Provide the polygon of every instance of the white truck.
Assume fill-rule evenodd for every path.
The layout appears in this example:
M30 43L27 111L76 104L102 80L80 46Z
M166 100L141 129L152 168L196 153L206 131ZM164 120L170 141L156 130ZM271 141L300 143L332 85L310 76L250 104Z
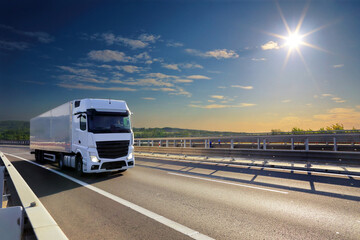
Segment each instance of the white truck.
M42 114L30 120L30 152L35 154L35 161L41 161L46 160L57 162L60 169L67 167L75 168L78 174L89 173L95 173L115 171L123 172L130 168L134 167L135 163L133 146L134 140L130 119L131 113L125 101L104 99L82 99L68 102Z

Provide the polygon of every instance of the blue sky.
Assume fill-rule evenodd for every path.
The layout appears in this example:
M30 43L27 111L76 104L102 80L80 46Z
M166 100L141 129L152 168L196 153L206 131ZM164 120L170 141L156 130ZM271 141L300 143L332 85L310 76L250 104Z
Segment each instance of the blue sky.
M0 5L0 120L27 120L45 111L70 100L81 98L109 98L126 100L134 115L134 127L175 127L197 129L255 132L276 129L289 130L293 127L317 129L339 122L347 128L360 128L360 88L359 69L360 5L357 1L125 1L63 1L3 1ZM298 36L309 33L292 46L287 39L299 25Z

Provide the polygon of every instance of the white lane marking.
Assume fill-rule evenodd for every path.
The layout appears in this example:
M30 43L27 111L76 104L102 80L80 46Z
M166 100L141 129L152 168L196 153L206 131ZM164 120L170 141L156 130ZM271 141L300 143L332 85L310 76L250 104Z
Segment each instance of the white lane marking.
M258 187L246 185L235 183L223 181L212 179L200 177L189 175L175 173L171 172L167 172L168 174L185 177L191 178L208 181L220 183L232 185L243 187L256 189L261 190L274 192L284 194L288 194L288 192L281 191L270 189Z
M29 160L9 153L3 153L5 154L25 161L45 169L50 171L61 176L82 186L102 195L119 203L131 209L152 219L168 227L188 236L193 239L204 240L209 240L214 239L206 235L200 233L196 231L178 223L158 214L155 213L135 204L128 201L112 194L101 189L88 184L88 183L79 180L63 173Z
M258 166L252 165L239 164L235 164L224 162L213 162L190 160L174 159L156 156L153 157L149 156L137 156L140 158L156 159L161 160L175 161L192 163L205 164L213 165L222 164L227 165L225 166L237 167L250 168L248 167L254 168L258 168L266 170L272 170L276 169L279 170L290 171L306 173L315 173L321 175L333 176L354 177L359 177L359 175L344 174L338 173L329 173L317 171L307 170L302 170L287 168L267 167Z

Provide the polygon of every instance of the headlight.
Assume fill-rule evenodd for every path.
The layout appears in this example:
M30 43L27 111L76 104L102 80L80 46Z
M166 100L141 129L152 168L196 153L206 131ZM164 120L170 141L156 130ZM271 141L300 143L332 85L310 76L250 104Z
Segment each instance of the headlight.
M95 156L90 156L91 161L94 162L100 162L100 160Z
M133 153L130 153L127 158L128 159L132 159L133 157Z

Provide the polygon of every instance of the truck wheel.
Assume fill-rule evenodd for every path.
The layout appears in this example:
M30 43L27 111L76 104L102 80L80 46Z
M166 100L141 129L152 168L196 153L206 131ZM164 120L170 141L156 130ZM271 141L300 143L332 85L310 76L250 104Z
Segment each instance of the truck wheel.
M62 154L59 158L58 165L58 167L62 170L65 168L64 163L64 157Z
M82 159L83 158L79 157L76 162L76 171L78 176L82 176L83 174L83 164Z
M43 163L44 161L43 156L43 152L39 150L35 150L35 160L40 163Z

